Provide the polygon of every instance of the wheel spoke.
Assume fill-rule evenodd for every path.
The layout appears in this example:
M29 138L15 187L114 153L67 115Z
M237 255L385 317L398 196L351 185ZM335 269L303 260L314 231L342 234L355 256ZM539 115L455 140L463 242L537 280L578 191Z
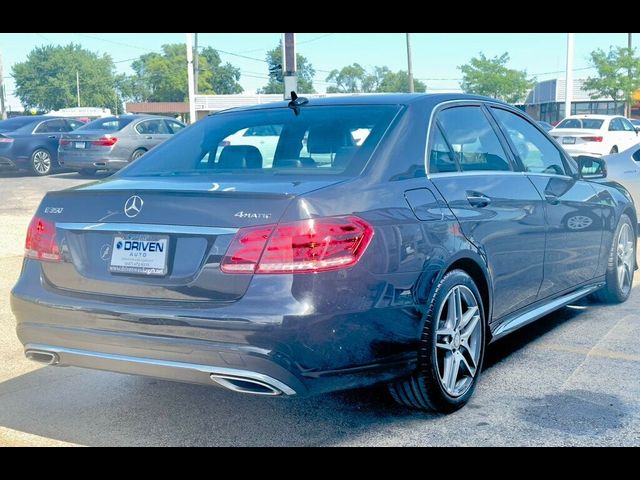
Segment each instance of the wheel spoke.
M458 329L460 325L462 318L462 296L460 287L454 290L455 312L455 321L454 328Z
M451 340L455 334L454 330L446 327L436 331L436 347L439 348L450 351L453 350L453 345L451 344ZM442 341L442 337L448 337L449 341Z
M455 391L455 387L458 375L460 362L460 354L453 352L448 352L445 357L444 360L443 384L448 391L452 393Z
M462 316L460 323L458 327L461 333L465 331L465 327L472 321L476 321L473 319L477 316L478 310L478 306L473 306L468 309Z
M471 352L465 344L464 349L467 352L467 356L462 353L460 355L461 359L469 373L474 378L477 370L477 365L476 361Z

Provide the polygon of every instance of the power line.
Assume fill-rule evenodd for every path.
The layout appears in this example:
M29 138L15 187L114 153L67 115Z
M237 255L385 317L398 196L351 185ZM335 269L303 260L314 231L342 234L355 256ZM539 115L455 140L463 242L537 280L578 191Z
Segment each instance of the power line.
M118 45L137 49L142 50L149 52L157 53L157 51L146 48L122 42L106 39L86 34L76 33L76 35L101 41Z

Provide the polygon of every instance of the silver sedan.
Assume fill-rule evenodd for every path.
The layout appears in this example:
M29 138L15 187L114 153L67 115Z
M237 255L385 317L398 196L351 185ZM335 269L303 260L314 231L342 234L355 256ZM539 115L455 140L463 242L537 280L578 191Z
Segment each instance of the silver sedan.
M58 156L60 165L87 175L93 174L98 170L105 170L114 171L139 158L146 152L184 128L184 124L172 118L152 115L121 115L97 119L67 134L61 136L58 148Z

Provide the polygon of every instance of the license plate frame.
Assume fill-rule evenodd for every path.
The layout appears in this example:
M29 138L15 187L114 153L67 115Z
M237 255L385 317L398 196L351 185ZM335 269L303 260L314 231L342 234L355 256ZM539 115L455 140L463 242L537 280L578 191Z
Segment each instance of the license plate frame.
M82 141L80 142L74 142L74 148L77 149L86 149L86 142Z
M576 137L571 136L567 136L562 138L562 144L567 144L572 145L576 143Z
M114 274L161 277L167 275L170 243L170 239L168 235L130 233L116 233L113 237L111 258L108 267L110 272Z

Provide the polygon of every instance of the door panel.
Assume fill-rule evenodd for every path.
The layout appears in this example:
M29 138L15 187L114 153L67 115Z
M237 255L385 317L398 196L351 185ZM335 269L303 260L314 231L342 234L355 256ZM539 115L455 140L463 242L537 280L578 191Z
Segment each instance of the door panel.
M539 191L545 198L545 208L548 226L547 241L543 283L540 290L539 299L569 289L594 278L598 264L603 231L602 210L595 190L590 183L568 177L536 175L530 174L529 178Z
M545 223L543 201L531 182L521 173L510 173L488 172L484 174L452 174L431 179L448 203L452 211L459 221L463 232L486 256L494 284L493 301L493 320L497 319L535 301L543 276L545 237Z

